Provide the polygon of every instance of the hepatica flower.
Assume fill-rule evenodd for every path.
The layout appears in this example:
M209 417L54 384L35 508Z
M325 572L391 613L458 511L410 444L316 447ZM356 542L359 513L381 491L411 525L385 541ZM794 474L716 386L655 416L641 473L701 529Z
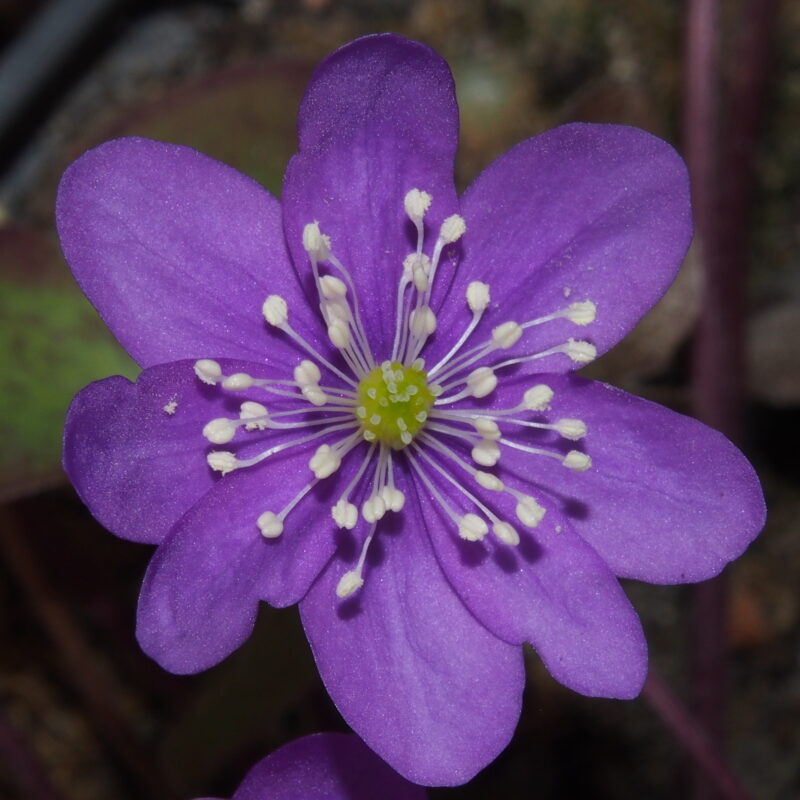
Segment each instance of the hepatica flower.
M571 374L624 337L673 280L691 236L688 182L683 162L666 143L628 126L567 124L522 143L488 167L459 199L452 178L458 119L452 77L442 58L420 44L386 34L357 40L326 58L313 77L299 112L299 147L286 172L281 203L247 177L188 148L139 139L113 140L84 155L64 174L56 213L64 252L81 286L143 371L135 384L116 376L91 385L74 399L66 425L64 467L97 519L120 537L159 545L143 582L136 633L144 650L170 671L191 674L219 662L250 635L259 603L298 605L322 678L346 721L398 772L421 784L454 784L468 780L508 743L520 712L524 642L531 643L555 679L586 695L631 699L643 686L647 657L641 625L616 578L672 583L706 580L743 551L761 528L765 508L757 479L743 456L717 432L679 414Z
M230 800L374 800L378 796L383 800L425 800L427 793L420 787L409 783L376 757L356 736L338 733L325 733L308 736L291 742L260 761L248 774Z

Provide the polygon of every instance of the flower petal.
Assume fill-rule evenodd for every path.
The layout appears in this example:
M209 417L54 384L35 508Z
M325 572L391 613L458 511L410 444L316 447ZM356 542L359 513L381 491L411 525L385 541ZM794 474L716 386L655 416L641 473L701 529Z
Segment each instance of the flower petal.
M333 252L354 277L371 346L379 361L389 355L394 333L394 300L404 258L416 246L416 233L404 210L404 196L413 187L431 193L434 202L425 218L429 253L443 219L459 210L452 175L458 132L458 115L451 73L445 61L427 46L389 34L364 37L341 48L321 63L309 85L299 112L299 150L287 168L282 197L287 241L298 271L306 282L311 274L309 259L301 244L304 225L317 220L323 233L331 237Z
M260 305L270 292L284 294L289 301L302 295L291 268L284 243L279 203L254 180L192 149L139 138L109 141L81 156L66 172L59 187L56 215L63 251L80 286L125 348L143 366L185 358L220 356L260 360L268 350L272 359L290 359L291 347L267 335ZM311 317L304 303L292 303L302 315Z
M281 511L313 477L307 466L317 442L283 451L260 464L226 476L183 517L157 551L148 568L140 596L137 635L141 647L164 668L177 673L193 673L206 669L224 658L250 636L260 598L280 607L298 602L335 550L337 538L334 524L328 511L335 501L337 489L348 482L362 461L354 452L334 475L318 484L305 495L286 518L283 532L278 538L264 539L255 523L264 510Z
M518 376L499 382L496 403L515 401L530 382L545 382L554 390L551 417L581 418L588 426L584 449L592 457L593 467L585 472L572 472L555 460L507 450L502 458L503 472L552 493L579 535L599 553L616 575L664 584L700 581L718 574L728 562L740 556L764 525L765 510L762 492L755 472L742 453L720 433L692 419L609 386L571 376L541 375L526 379Z
M521 537L517 547L506 546L489 534L482 542L461 540L454 525L424 491L419 493L424 519L442 569L471 612L492 632L509 643L531 643L555 679L584 695L627 699L638 696L647 673L647 648L639 618L613 574L599 556L571 528L564 518L551 508L534 532L524 528L514 517L514 503L491 503L501 498L482 498L491 504L502 519L512 522ZM456 508L476 511L464 497L453 498Z
M214 478L204 459L208 444L201 432L206 422L218 415L212 406L213 389L201 383L192 371L192 362L184 361L156 366L143 372L135 384L118 375L89 385L74 398L67 416L64 438L63 467L81 498L101 524L119 537L146 543L160 543L178 518L214 485Z
M372 800L379 796L384 800L423 800L428 795L421 787L410 784L384 763L355 736L341 733L320 733L296 740L277 750L261 761L250 771L231 800L322 800Z
M352 567L352 559L334 559L300 604L301 615L320 673L331 697L350 726L386 761L409 780L426 785L454 785L464 783L495 758L510 740L519 715L524 678L521 650L494 637L464 608L441 572L422 528L419 509L409 493L402 526L395 517L382 521L368 558L364 585L354 597L340 602L335 589L342 574Z
M644 131L624 126L571 123L522 142L490 165L468 189L461 201L468 231L463 240L464 257L458 271L452 298L439 313L440 330L463 329L470 318L463 297L467 284L476 279L490 284L492 304L471 341L477 343L488 338L493 327L510 319L522 323L559 310L576 301L592 300L598 309L596 321L584 328L562 319L531 328L511 352L532 354L563 343L569 338L590 340L601 354L618 342L665 292L675 276L691 240L692 230L688 178L684 162L668 144ZM541 370L564 372L576 366L564 355L554 355L538 363ZM443 339L426 357L433 364L449 346Z

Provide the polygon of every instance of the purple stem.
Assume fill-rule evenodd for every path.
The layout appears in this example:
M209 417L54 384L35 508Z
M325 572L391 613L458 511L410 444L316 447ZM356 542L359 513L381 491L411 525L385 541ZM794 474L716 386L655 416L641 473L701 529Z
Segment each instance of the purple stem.
M750 800L750 796L729 768L715 740L671 691L657 671L651 668L643 690L643 696L693 761L710 786L725 800Z
M768 74L769 41L775 12L775 0L745 0L740 7L738 37L733 53L728 101L721 117L719 103L718 37L719 17L718 0L690 0L688 9L685 137L688 163L693 182L693 199L705 276L704 301L695 339L693 373L693 403L696 416L738 442L743 438L745 293L753 187L753 165L762 102ZM722 742L725 715L727 603L724 575L694 588L690 671L696 712L715 741ZM699 774L695 775L695 798L714 797Z

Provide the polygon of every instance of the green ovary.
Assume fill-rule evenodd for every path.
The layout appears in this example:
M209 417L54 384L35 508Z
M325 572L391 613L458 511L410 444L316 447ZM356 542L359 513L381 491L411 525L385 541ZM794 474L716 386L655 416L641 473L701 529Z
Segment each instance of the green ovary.
M404 448L423 427L435 398L428 385L426 372L413 366L404 366L399 362L385 362L365 376L358 386L357 395L358 406L356 412L365 440L372 442L379 442L397 450Z

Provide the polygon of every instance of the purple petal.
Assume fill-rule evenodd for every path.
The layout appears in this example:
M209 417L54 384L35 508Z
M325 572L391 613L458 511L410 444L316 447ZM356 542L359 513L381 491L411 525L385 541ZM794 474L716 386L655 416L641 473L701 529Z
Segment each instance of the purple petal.
M476 343L488 338L491 328L510 319L522 323L556 311L576 301L592 300L597 306L597 320L584 328L562 319L529 329L513 352L534 353L563 343L570 337L592 341L600 354L618 342L663 294L674 278L692 237L688 176L683 161L669 145L644 131L620 125L572 124L557 128L521 143L488 167L467 190L461 203L468 230L463 239L464 254L450 300L440 313L440 330L462 330L470 319L463 297L468 281L479 280L491 284L492 305L472 339ZM539 369L562 373L576 366L564 355L554 355L539 363ZM450 347L444 336L425 358L432 364Z
M134 384L119 375L91 384L75 397L68 412L64 437L63 466L81 498L101 524L117 535L134 541L156 543L161 541L178 518L214 485L214 478L204 459L209 444L202 436L203 425L221 412L212 402L214 390L199 381L192 370L192 362L183 361L154 367L143 372Z
M458 115L451 73L444 59L424 45L390 34L364 37L339 49L320 64L310 83L299 113L299 152L289 163L283 190L284 215L287 241L300 277L307 285L312 271L302 244L303 226L317 220L323 233L331 236L333 252L354 277L369 338L378 361L388 356L394 333L394 299L404 257L416 246L416 234L403 209L404 196L412 187L431 193L434 201L425 220L428 233L426 252L430 252L442 219L459 210L453 182L453 166L458 133Z
M231 800L343 800L374 800L377 796L384 800L423 800L427 795L423 789L406 781L379 759L356 736L338 733L320 733L295 740L269 755L252 768Z
M501 461L505 474L513 474L528 484L551 492L579 535L595 549L616 575L665 584L700 581L718 574L728 562L740 556L762 528L765 515L764 500L756 474L741 452L720 433L697 421L603 384L568 376L542 375L526 379L517 377L500 381L496 404L516 402L525 386L544 381L555 391L550 417L572 417L584 420L589 428L583 449L592 457L593 467L584 473L571 472L554 460L507 450Z
M300 605L302 620L325 685L348 724L386 761L409 780L426 785L454 785L464 783L494 759L509 741L518 718L524 679L521 650L492 636L464 607L441 573L422 526L419 508L409 493L401 525L393 519L382 522L368 558L364 585L354 597L340 602L335 593L340 576L352 567L352 558L334 559Z
M647 648L639 618L606 563L574 532L564 518L551 508L535 531L526 530L514 517L514 503L497 503L498 496L483 499L493 505L500 518L509 521L519 531L520 543L516 548L501 543L490 534L482 541L470 542L461 539L454 524L426 492L419 491L425 522L444 572L469 609L489 630L510 643L531 643L553 676L565 685L585 695L628 699L639 694L647 672ZM453 497L455 508L476 511L462 495Z
M189 148L134 137L107 142L83 155L66 171L59 189L56 214L62 248L80 286L128 352L143 366L177 359L221 356L286 361L297 356L283 341L267 334L260 306L269 293L283 293L295 313L310 317L291 269L284 243L279 203L251 178Z
M336 530L329 512L345 482L349 480L361 462L358 453L352 453L333 476L317 484L287 516L281 536L265 540L255 522L266 509L278 512L313 478L307 462L321 440L274 455L261 464L226 476L182 518L151 560L143 585L139 606L137 634L141 648L165 668L176 673L195 673L216 664L241 644L251 634L260 598L280 607L297 603L336 549Z

